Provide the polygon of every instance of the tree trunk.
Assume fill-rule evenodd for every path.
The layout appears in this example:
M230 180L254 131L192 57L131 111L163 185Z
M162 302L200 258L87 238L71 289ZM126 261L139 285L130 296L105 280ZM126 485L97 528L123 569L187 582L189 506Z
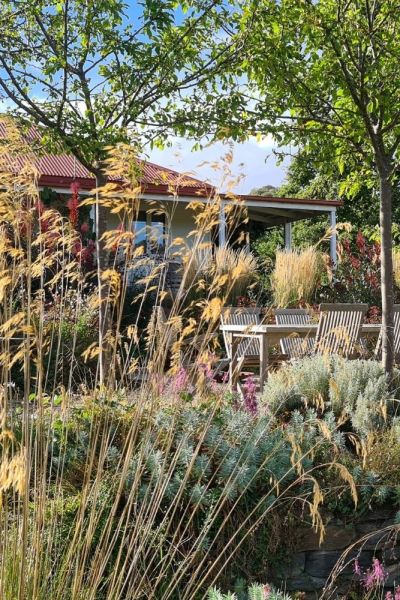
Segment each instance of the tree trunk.
M107 333L110 329L111 321L110 314L111 312L108 299L109 290L102 280L101 275L109 265L108 251L104 248L104 243L101 238L107 229L107 209L101 203L101 192L96 192L95 215L96 246L97 264L97 272L99 303L99 381L100 385L105 385L105 374L108 369L108 365L110 353L107 349L109 344L107 342ZM104 171L98 171L96 174L96 188L101 188L107 183L107 177Z
M381 244L381 286L382 308L382 363L386 373L391 378L393 370L394 360L394 296L393 273L392 240L392 203L393 191L389 173L389 169L384 169L380 174L380 222Z

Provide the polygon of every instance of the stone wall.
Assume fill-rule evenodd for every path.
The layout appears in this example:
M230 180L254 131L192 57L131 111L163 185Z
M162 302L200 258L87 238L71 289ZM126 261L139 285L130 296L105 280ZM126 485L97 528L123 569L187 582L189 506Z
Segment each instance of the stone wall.
M294 591L305 592L307 598L320 597L325 590L326 597L334 598L345 594L359 578L353 573L356 556L363 571L371 566L374 557L379 558L383 563L388 574L385 587L393 590L394 586L400 585L400 527L394 524L395 510L390 507L374 511L354 522L346 522L327 517L326 532L323 544L319 544L319 536L309 527L296 531L296 540L291 540L290 545L295 547L295 552L283 567L280 576L276 578L275 584L289 592ZM338 575L332 583L330 577L334 570Z

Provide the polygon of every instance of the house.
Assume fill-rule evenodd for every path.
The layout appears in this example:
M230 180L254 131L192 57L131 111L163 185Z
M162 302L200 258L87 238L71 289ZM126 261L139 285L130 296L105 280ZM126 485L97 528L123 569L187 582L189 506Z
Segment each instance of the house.
M168 216L170 238L184 238L190 242L188 235L195 227L193 211L187 210L188 204L195 200L207 202L214 191L211 185L197 179L147 161L138 161L139 165L141 192L141 203L138 221L135 225L140 242L150 251L151 243L154 248L154 237L160 246L164 244L165 236L165 218L154 213L154 201L159 202ZM293 222L321 215L328 215L331 228L336 226L336 210L343 204L339 201L245 195L236 196L246 206L249 220L270 227L282 226L284 230L286 248L291 248L292 244L291 228ZM71 197L71 184L78 183L80 196L88 195L95 186L95 177L70 154L40 154L33 159L39 174L38 183L41 193ZM220 246L227 244L228 237L225 207L234 201L229 195L222 196L219 224L213 241ZM336 263L336 236L334 232L330 241L330 253L332 261ZM109 229L116 229L119 221L115 215L109 214ZM0 122L0 138L6 136L6 129L4 123ZM24 158L13 163L13 168L22 168Z

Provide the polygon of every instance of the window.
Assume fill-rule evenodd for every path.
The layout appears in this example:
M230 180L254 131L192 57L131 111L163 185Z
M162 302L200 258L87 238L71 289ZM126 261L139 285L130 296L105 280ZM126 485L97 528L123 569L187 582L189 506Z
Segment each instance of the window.
M135 235L135 246L143 246L146 251L146 231L147 227L146 214L147 213L141 212L138 214L138 218L133 224L133 231Z
M155 254L163 252L165 244L165 219L163 215L148 213L150 212L140 211L138 215L137 221L134 222L133 227L135 235L135 246L143 246L146 253Z

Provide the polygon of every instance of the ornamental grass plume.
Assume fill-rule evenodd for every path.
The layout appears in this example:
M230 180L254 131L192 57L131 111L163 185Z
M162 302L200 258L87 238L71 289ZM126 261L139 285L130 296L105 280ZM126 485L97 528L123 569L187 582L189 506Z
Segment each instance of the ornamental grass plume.
M400 249L396 247L393 251L393 262L394 280L397 287L400 288Z
M232 298L237 298L242 295L247 295L248 290L257 279L258 267L257 261L254 255L248 250L244 248L236 250L228 246L217 248L214 256L214 260L211 266L214 277L221 278L225 278L232 284L229 292Z
M229 246L218 247L213 253L209 248L200 248L195 254L189 249L185 257L185 262L187 266L187 284L202 291L211 286L218 286L220 294L224 296L226 304L235 304L240 296L247 296L249 291L255 284L259 277L259 268L255 256L247 248L235 249Z
M305 250L284 250L276 252L276 262L274 270L271 276L271 282L274 305L278 307L286 307L298 305L300 302L311 303L315 293L320 283L321 277L324 267L321 254L313 246Z
M184 269L178 293L171 295L166 278L168 252L181 257L185 249L180 240L170 240L167 230L165 255L157 262L149 260L138 245L134 226L142 204L132 148L122 146L110 149L108 163L111 178L105 186L80 203L80 208L91 205L96 212L102 204L118 218L119 224L101 240L110 259L106 271L83 269L76 242L85 243L75 225L48 206L40 206L36 169L27 143L14 123L8 121L9 142L0 147L0 380L0 598L27 600L143 600L148 598L192 600L206 597L208 587L237 575L240 550L253 544L253 538L274 511L297 495L302 507L308 506L315 526L324 531L318 509L323 495L304 459L316 455L316 449L329 441L320 435L303 448L291 429L272 429L270 417L250 415L233 407L225 386L207 386L209 397L196 398L199 377L210 379L209 360L218 349L219 313L236 281L249 281L248 267L234 270L228 287L219 261L208 289L191 303ZM207 203L196 200L189 206L198 226L191 237L194 253L207 245L221 210L220 197L212 195ZM128 302L128 283L132 266L142 273ZM155 306L168 309L162 323L151 318ZM165 377L175 378L175 390L166 392ZM240 252L234 258L240 264L252 265ZM151 209L166 212L165 206L154 204ZM118 174L124 176L124 187L115 179ZM127 307L131 310L129 323L124 320Z

